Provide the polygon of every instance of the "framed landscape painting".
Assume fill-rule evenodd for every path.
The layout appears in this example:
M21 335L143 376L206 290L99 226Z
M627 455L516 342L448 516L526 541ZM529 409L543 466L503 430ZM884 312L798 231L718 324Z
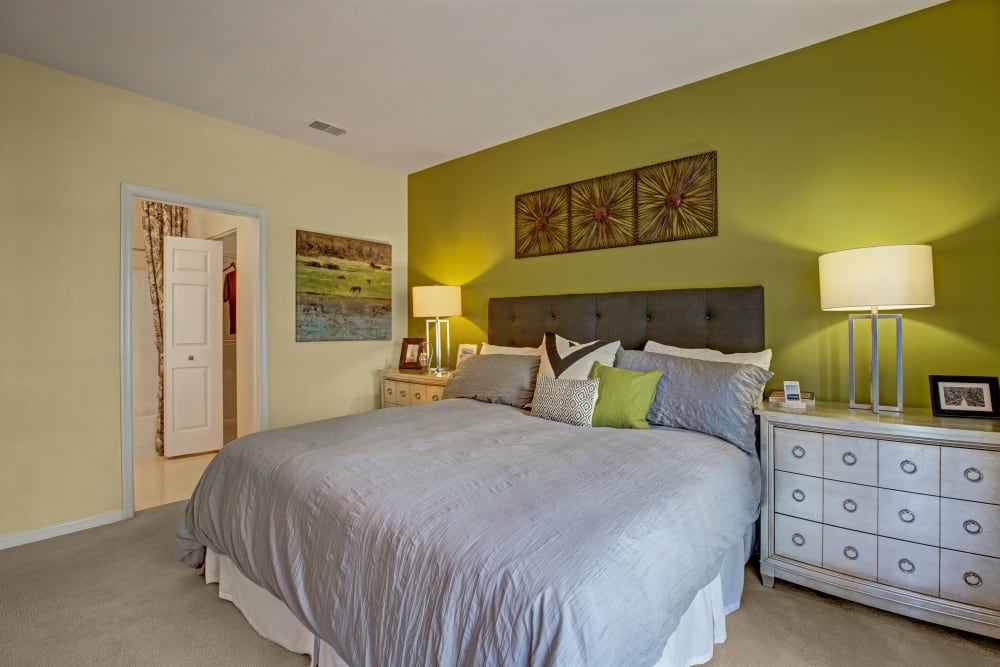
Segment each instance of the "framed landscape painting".
M391 244L301 230L296 230L296 341L373 340L391 340L392 282Z

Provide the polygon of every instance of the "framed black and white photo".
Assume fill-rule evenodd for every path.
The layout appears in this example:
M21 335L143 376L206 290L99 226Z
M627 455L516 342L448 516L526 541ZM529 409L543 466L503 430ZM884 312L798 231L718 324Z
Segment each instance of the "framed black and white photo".
M936 416L959 417L971 417L1000 419L1000 388L997 377L931 375L930 379L932 412Z

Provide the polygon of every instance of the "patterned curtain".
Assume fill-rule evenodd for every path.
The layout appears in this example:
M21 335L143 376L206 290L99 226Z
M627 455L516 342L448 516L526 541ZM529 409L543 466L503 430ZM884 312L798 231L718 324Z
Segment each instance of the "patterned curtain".
M163 324L163 252L165 236L174 236L185 237L188 233L188 208L149 201L142 201L142 226L149 284L153 310L153 324L156 346L158 353L158 414L155 445L158 454L164 455L164 401L163 397L164 383Z

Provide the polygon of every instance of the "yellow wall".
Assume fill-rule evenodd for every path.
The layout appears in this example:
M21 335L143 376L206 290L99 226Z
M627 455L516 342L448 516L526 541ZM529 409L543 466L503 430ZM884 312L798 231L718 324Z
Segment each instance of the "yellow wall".
M119 391L119 300L120 184L125 182L260 207L267 211L267 283L270 426L278 426L372 408L377 397L374 369L391 364L398 354L398 341L294 343L294 248L296 227L391 242L396 273L394 327L398 338L406 329L406 176L0 54L0 326L5 360L0 371L0 535L121 509Z
M819 310L817 255L842 248L893 243L930 243L934 249L937 307L904 312L905 403L929 405L928 373L1000 375L1000 4L994 0L958 0L501 145L409 176L410 284L462 284L465 317L452 319L454 344L483 340L489 296L761 284L765 286L767 344L774 348L775 381L797 379L824 399L847 400L847 315ZM707 151L718 150L719 237L520 260L513 259L513 198L518 194ZM423 335L422 323L410 321L411 335Z

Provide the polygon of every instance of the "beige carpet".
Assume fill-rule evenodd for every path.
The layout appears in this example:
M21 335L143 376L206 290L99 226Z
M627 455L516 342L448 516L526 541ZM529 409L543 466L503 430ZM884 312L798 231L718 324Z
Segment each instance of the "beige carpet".
M174 561L173 532L182 502L140 512L133 520L0 552L0 666L13 667L44 665L157 666L307 666L306 657L293 655L259 637L232 605L217 598L217 586L206 586L199 575ZM763 589L753 568L748 568L742 609L727 617L728 641L717 647L712 667L808 665L843 666L890 665L971 667L981 665L1000 666L1000 641L957 632L864 607L778 581L774 589Z

